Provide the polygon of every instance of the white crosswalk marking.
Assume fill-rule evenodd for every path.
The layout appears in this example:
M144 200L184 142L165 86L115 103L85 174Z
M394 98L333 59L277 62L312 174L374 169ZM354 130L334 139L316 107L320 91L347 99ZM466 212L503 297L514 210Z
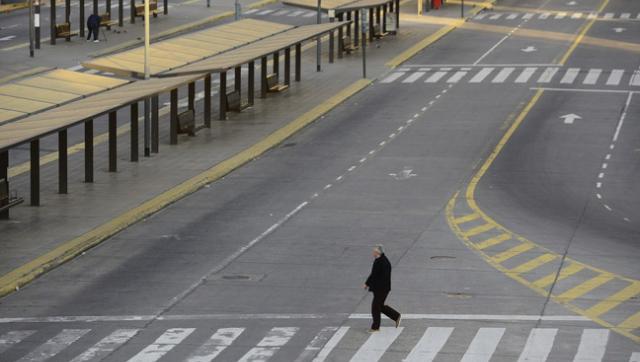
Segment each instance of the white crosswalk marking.
M268 10L264 10L258 13L257 15L261 15L261 16L269 14L275 11L275 9L266 9Z
M431 362L442 348L450 336L454 329L455 328L441 327L429 327L404 361L405 362Z
M500 18L503 14L501 13L497 13L492 15L489 17L489 19L494 20L496 20Z
M619 84L624 74L624 70L618 69L616 69L611 71L610 75L606 82L606 85L615 86Z
M515 19L520 15L517 13L513 13L509 14L506 18L506 19L511 20Z
M481 13L480 13L473 18L477 19L482 19L489 15L489 13L483 12Z
M298 16L304 13L305 13L305 11L299 10L297 11L293 11L292 13L288 14L289 17L293 17Z
M584 329L582 334L577 352L574 358L574 362L596 362L601 361L604 355L609 336L609 331L605 329Z
M80 355L73 359L71 362L81 362L101 360L113 351L138 333L139 329L121 329L116 331L106 337Z
M505 331L505 328L480 328L477 333L460 362L482 362L489 361Z
M640 352L633 352L630 358L629 362L640 362Z
M263 362L269 359L283 346L293 337L298 330L296 327L277 327L270 330L266 336L257 344L257 346L248 351L238 362Z
M533 67L527 67L523 69L523 70L514 82L517 83L525 83L529 81L529 80L532 76L537 70L537 68Z
M468 70L460 70L462 71L458 71L452 75L448 80L447 78L447 83L456 83L460 81L468 72Z
M545 362L553 346L554 340L558 330L549 328L536 328L531 330L531 331L524 348L517 362Z
M543 20L548 19L551 15L551 13L545 12L547 13L543 13L539 15L539 19Z
M305 362L309 361L316 362L323 362L350 328L348 327L326 327L321 330L305 348L295 361L296 362Z
M525 13L522 17L522 19L527 20L532 19L534 17L534 13Z
M487 67L489 68L483 68L473 77L469 80L469 83L479 83L483 81L490 73L492 73L495 68Z
M565 12L561 12L556 14L555 19L562 19L567 16L567 13Z
M425 80L425 83L435 83L437 82L447 74L450 69L446 68L444 68L440 71L436 72L429 77Z
M382 80L381 83L389 83L393 82L407 73L405 72L394 72Z
M589 85L593 85L596 84L599 77L602 72L602 69L590 69L588 73L583 82L583 84Z
M613 13L606 13L605 15L604 13L603 19L609 20L614 18L615 14Z
M151 344L146 347L132 358L127 361L131 362L154 362L158 360L189 336L195 329L193 328L172 328L174 329L169 329L159 337Z
M11 331L4 334L0 337L0 353L2 353L9 348L15 344L19 343L26 338L36 332L32 330L24 330L22 331Z
M640 70L636 70L632 76L629 84L632 86L640 86Z
M259 11L259 9L251 9L247 11L242 12L245 14L252 14Z
M549 67L545 69L541 75L538 80L538 83L550 83L554 76L557 72L560 69L556 67Z
M284 9L286 10L281 10L273 14L275 16L282 16L290 12L290 10L288 10Z
M598 14L594 12L592 12L588 14L587 19L589 20L596 19L598 16Z
M427 73L419 71L413 73L402 81L404 83L412 83L414 82L426 74Z
M573 14L572 14L571 18L574 19L579 19L581 18L583 14L578 12Z
M303 17L307 18L310 17L317 16L317 13L315 12L310 11L303 15Z
M515 69L516 68L510 67L506 67L502 69L501 69L499 73L493 78L492 83L503 83L508 77Z
M620 19L626 20L630 19L631 15L631 13L623 13L620 15Z
M317 355L313 362L323 362L337 345L347 332L350 328L345 326L346 327L340 327L324 346Z
M565 73L565 74L560 81L561 84L571 84L574 82L580 71L580 68L569 68Z
M187 358L186 362L209 362L216 358L220 353L233 343L233 342L244 330L244 328L223 328L217 330L209 339Z
M21 358L18 362L37 362L44 361L54 356L82 337L84 335L90 331L89 329L64 329L64 330L35 349L25 356Z
M350 361L353 362L375 362L379 360L388 348L402 332L403 328L384 327L378 332L372 333L366 341L353 356Z

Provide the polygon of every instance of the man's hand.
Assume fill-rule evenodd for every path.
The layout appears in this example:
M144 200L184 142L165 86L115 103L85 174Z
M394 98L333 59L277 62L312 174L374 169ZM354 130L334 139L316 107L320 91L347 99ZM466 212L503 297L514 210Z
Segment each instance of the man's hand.
M367 284L363 284L363 289L367 290L368 288Z

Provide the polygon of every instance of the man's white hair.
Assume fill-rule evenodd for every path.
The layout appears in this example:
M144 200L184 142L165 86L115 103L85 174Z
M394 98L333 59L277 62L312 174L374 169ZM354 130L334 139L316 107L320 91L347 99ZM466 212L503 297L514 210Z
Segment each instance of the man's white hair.
M375 246L374 249L375 250L380 254L384 254L384 250L383 245L379 244Z

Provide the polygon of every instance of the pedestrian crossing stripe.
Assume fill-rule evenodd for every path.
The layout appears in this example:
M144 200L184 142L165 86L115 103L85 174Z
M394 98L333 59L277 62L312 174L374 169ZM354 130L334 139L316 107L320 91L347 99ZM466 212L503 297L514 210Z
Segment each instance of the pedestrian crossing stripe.
M587 12L568 12L564 11L554 12L541 12L537 13L529 12L491 12L486 11L478 14L473 17L474 20L536 20L564 20L568 19L577 20L583 19L592 20L594 19L609 20L640 21L640 13L619 13L609 12L605 13Z
M423 83L433 84L442 82L452 84L464 82L471 84L477 84L485 82L492 84L502 84L512 82L518 84L534 83L546 85L555 82L562 85L580 84L586 86L625 87L640 87L640 71L627 71L623 69L616 69L606 70L598 68L591 68L585 69L574 67L544 66L508 66L476 66L436 67L402 68L390 73L381 79L380 84L390 84L398 81L404 84Z
M430 362L454 349L462 355L461 362L489 362L502 344L508 344L508 349L519 355L519 362L532 361L543 362L550 358L554 360L554 352L565 356L574 355L573 361L602 361L607 351L610 337L608 329L583 329L561 334L571 341L558 341L559 329L549 327L526 330L497 327L479 327L470 341L465 334L469 328L459 329L466 332L455 334L456 327L430 326L425 328L383 327L377 332L369 334L359 347L348 357L344 356L345 352L351 350L347 334L360 335L365 332L345 326L331 326L322 328L301 352L295 362L323 362L332 359L333 353L339 353L342 358L355 362L375 362L381 360L391 350L396 357L403 352L405 362ZM170 351L179 346L187 356L185 362L209 362L218 359L227 348L232 348L247 328L241 327L218 328L209 338L200 344L188 342L189 337L194 334L195 328L172 328L162 331L154 341L145 346L134 341L140 329L118 329L102 339L74 358L71 362L84 362L104 359L128 341L142 349L127 361L154 362L163 359ZM265 361L276 357L281 348L285 348L301 328L297 327L272 327L253 347L245 340L236 347L241 354L244 347L248 349L238 361ZM86 329L64 329L20 359L21 362L45 361L55 357L92 330ZM31 330L8 331L0 337L0 346L8 343L12 349L22 343L33 345L26 340L38 332ZM504 337L510 333L525 334L520 339L524 343L516 346ZM416 333L421 337L412 345L407 343ZM630 362L637 358L637 352L630 351ZM579 341L567 335L580 333ZM402 349L391 347L395 344L402 345ZM196 349L189 354L189 348ZM610 349L617 353L621 351Z

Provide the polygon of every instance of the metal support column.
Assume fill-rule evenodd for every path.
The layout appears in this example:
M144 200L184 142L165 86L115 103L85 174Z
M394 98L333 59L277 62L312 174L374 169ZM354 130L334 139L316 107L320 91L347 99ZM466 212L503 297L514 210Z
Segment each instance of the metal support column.
M301 43L297 43L295 47L295 81L299 82L301 79L301 56L302 48Z
M50 0L50 44L55 46L56 42L56 0Z
M84 132L85 138L84 142L85 144L84 150L85 172L85 182L90 183L94 182L94 168L93 164L94 138L93 120L88 120L84 122Z
M79 0L79 36L84 39L85 34L85 30L86 26L85 21L85 0Z
M204 124L206 128L211 128L211 111L212 107L211 100L211 85L212 81L211 74L207 74L204 79Z
M71 3L71 0L65 0L65 23L71 24L70 23ZM72 37L68 36L64 39L69 42L72 39L70 38ZM72 30L70 27L70 31Z
M267 78L267 57L262 57L261 60L261 98L266 98L267 94L267 86L266 82Z
M250 105L254 105L255 81L255 62L251 60L248 64L248 104Z
M178 142L177 134L178 128L178 88L171 90L170 97L170 145L176 145Z
M139 114L139 106L138 102L136 102L131 104L130 109L130 162L138 162L139 158L139 124L138 120Z
M222 71L221 73L220 71L220 79L219 102L219 119L222 120L226 120L226 99L227 77L227 73L226 71Z
M30 202L31 206L40 206L40 170L39 139L36 139L30 142L30 187L31 191L30 196Z
M106 9L105 13L109 14L110 20L112 19L112 7L111 0L106 0ZM107 26L107 30L109 30L111 29L110 22L109 22Z
M156 95L151 98L151 153L159 153L159 97L160 96Z
M188 109L194 111L194 117L195 115L195 95L196 91L195 82L192 82L188 84Z
M9 156L9 152L10 151L6 150L2 152L0 152L0 179L3 179L8 182L8 172ZM8 219L9 217L9 210L7 209L8 210L0 211L0 219ZM5 206L2 204L0 204L0 206Z
M386 25L387 25L386 21L388 4L384 4L382 8L382 32L385 33L386 31Z
M375 35L374 28L374 10L375 9L372 8L368 9L368 23L369 41L372 43L374 40Z
M164 15L167 15L168 13L168 0L164 0L163 9Z
M290 85L290 77L291 49L286 47L285 51L285 55L284 74L284 82L286 85Z
M329 63L333 63L334 61L334 51L335 45L334 32L332 29L329 34ZM330 22L334 22L334 17L330 18Z
M338 29L338 59L342 59L343 57L344 46L343 41L343 36L344 38L343 32L343 28L341 25ZM343 14L341 13L337 15L338 21L342 22L343 20Z
M61 194L67 194L68 190L68 156L67 149L68 145L67 138L67 129L58 132L58 153L59 151L58 164L59 188L58 192Z
M399 23L400 17L400 0L395 0L395 4L394 9L396 10L395 14L396 18L396 31L397 33L400 26L400 21Z
M359 40L360 36L359 15L359 11L356 11L354 14L354 40L353 44L356 46L360 46L360 42Z
M93 14L98 15L99 13L99 9L98 0L93 0Z
M109 172L117 172L117 111L113 111L109 113L108 128L108 133L109 155Z
M239 67L235 67L234 72L234 90L240 92L241 92L241 76L242 78L241 71L241 66L237 66Z
M349 11L345 14L347 14L346 19L349 23L346 28L346 35L347 37L351 37L351 33L352 23L351 24L352 17L352 13L353 12Z
M124 7L123 0L118 0L118 25L119 27L123 27L124 19Z
M131 24L135 24L135 15L136 10L135 5L136 7L135 0L130 0L130 22Z
M273 72L276 76L276 80L279 81L279 52L274 52L273 55Z

